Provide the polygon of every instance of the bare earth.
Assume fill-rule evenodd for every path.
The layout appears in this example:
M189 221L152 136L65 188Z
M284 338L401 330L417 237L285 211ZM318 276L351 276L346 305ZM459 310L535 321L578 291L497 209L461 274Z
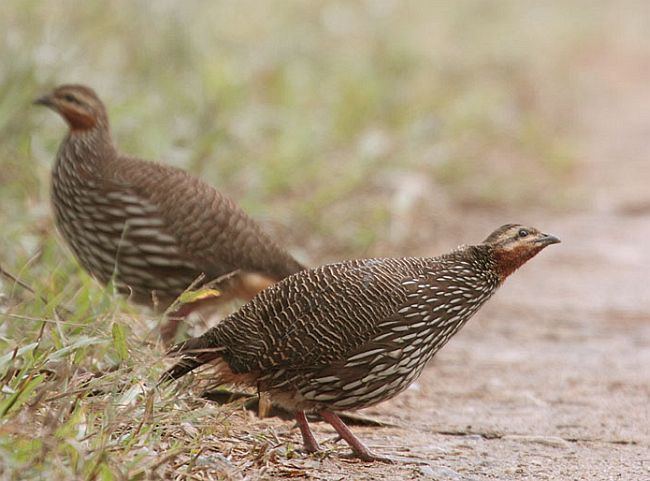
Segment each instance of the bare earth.
M608 218L588 215L552 223L565 242L554 251L550 249L515 275L480 314L440 352L417 383L402 395L363 413L397 424L400 428L352 428L376 451L399 457L415 458L424 464L406 461L397 465L369 464L340 458L349 448L339 442L335 453L321 461L300 456L288 464L283 462L266 474L272 477L323 479L409 479L413 477L447 480L519 479L542 480L650 480L650 298L646 275L650 270L650 250L646 249L650 218ZM289 422L271 420L259 421L261 428L270 424L298 445L300 440L297 430L289 431ZM319 439L332 439L336 433L324 423L313 423ZM604 246L622 245L617 251L603 252ZM585 243L585 237L593 237L594 243Z
M277 479L414 479L461 480L650 480L650 225L650 98L648 69L637 72L635 85L619 83L616 78L602 78L600 103L586 105L579 114L584 144L579 146L584 156L580 178L593 201L581 211L558 215L531 216L527 221L559 236L564 243L548 249L512 277L490 303L439 353L417 383L399 397L364 412L400 427L356 427L352 428L373 450L408 460L392 465L363 463L342 457L349 451L343 443L333 444L334 431L325 423L313 423L317 437L332 451L322 459L297 455L294 459L269 462L264 469L232 474ZM250 417L249 422L278 433L278 442L300 443L300 436L288 421L260 420ZM487 212L469 219L472 229L467 239L479 238L504 219L502 213ZM597 65L585 67L601 73L609 66Z

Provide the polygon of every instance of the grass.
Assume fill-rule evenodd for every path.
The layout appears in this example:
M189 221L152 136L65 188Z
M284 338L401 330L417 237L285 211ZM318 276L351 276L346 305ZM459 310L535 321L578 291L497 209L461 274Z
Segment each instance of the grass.
M433 242L420 226L436 215L452 224L453 214L476 205L503 209L564 208L572 199L566 192L576 168L576 153L568 128L580 86L570 66L602 43L612 6L585 7L583 2L299 2L190 2L182 7L174 2L46 2L10 0L3 2L0 31L0 265L33 288L33 294L6 277L0 279L0 479L235 479L240 472L259 473L294 454L285 434L276 435L272 422L248 428L249 416L235 405L218 409L181 390L154 388L165 361L154 334L158 320L93 282L75 263L54 233L48 202L49 170L65 126L51 114L31 108L31 100L55 84L72 81L94 85L108 105L115 135L123 150L189 169L231 195L293 248L297 255L314 263L335 258L404 252L418 239Z

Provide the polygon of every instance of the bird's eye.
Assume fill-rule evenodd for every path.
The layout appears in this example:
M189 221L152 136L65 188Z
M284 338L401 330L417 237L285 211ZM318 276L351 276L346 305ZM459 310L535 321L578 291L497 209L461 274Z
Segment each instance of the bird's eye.
M529 231L525 229L520 229L518 232L518 236L521 238L527 237L529 235Z
M70 94L66 94L62 97L68 102L75 103L79 103L79 102L74 95Z

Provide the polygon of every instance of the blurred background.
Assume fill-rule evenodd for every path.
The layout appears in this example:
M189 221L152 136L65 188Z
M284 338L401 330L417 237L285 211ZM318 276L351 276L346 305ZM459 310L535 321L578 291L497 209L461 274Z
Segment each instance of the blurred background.
M648 168L638 157L645 140L633 122L648 115L632 89L643 89L648 73L648 9L644 2L565 2L477 1L439 2L382 0L361 2L188 2L181 7L175 2L4 2L0 51L0 133L2 250L24 258L30 256L41 232L49 230L48 178L53 156L66 128L61 120L30 106L33 97L62 82L80 82L94 87L108 106L116 140L124 151L189 169L239 200L250 213L286 232L286 239L309 261L364 255L408 253L433 243L464 221L464 212L497 209L503 219L523 220L529 210L563 211L616 205L620 199L598 199L592 176L611 153L600 148L607 128L613 146L629 150L617 153L617 168Z
M0 131L2 254L25 260L34 254L35 243L49 242L48 178L53 156L66 128L61 120L30 105L33 98L59 83L80 82L94 87L108 106L115 138L124 151L191 170L238 200L256 217L276 227L301 257L311 261L365 255L422 253L446 236L465 242L456 231L470 211L497 211L499 219L525 221L529 210L563 212L593 207L596 197L589 172L610 153L593 151L608 127L616 147L632 142L618 164L641 166L636 157L645 142L640 132L624 131L621 122L644 113L629 89L646 87L648 63L648 9L644 2L574 2L478 1L439 2L382 0L361 2L186 2L182 7L173 1L59 2L3 1L0 53Z
M305 262L313 265L348 257L434 254L457 244L479 241L496 226L506 222L543 223L540 228L554 232L555 219L574 213L646 215L650 210L648 153L650 128L650 10L644 2L425 1L289 2L187 2L181 7L175 1L46 2L4 1L0 58L0 262L16 271L30 264L26 277L74 292L79 286L68 275L75 265L54 237L49 205L49 175L56 149L67 129L59 117L30 105L34 98L59 83L78 82L94 87L107 105L116 141L124 152L188 169L237 200Z
M73 306L80 326L117 308L80 269L54 232L49 203L49 173L66 125L54 113L31 106L34 99L58 83L84 83L94 88L107 105L115 138L123 152L185 168L234 198L303 261L311 265L352 257L438 254L460 243L479 242L496 226L510 221L531 224L561 237L565 243L544 255L505 292L486 319L508 304L524 319L530 311L550 310L560 321L574 315L578 331L598 313L626 322L615 327L641 342L647 359L650 255L650 10L646 1L428 1L424 0L176 2L171 0L98 2L3 0L0 17L0 264L53 301L49 306L34 307L33 297L6 279L0 279L1 311L36 318L48 315L57 301ZM13 349L17 341L34 339L40 324L1 323L0 345ZM643 386L641 354L627 366Z

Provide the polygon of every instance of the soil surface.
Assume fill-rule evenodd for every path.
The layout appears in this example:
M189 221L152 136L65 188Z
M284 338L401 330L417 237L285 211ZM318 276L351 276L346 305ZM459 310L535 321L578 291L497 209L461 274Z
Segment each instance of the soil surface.
M354 432L376 451L402 459L394 465L364 463L343 457L350 449L343 443L333 444L334 430L324 423L313 423L315 434L331 452L323 459L299 455L294 460L267 465L265 475L275 479L425 479L448 480L650 480L650 187L650 70L641 66L623 82L605 72L618 70L616 65L584 65L585 72L600 76L595 88L604 93L577 113L581 158L579 181L591 200L588 205L565 214L530 215L528 222L559 236L564 243L547 249L513 276L487 305L436 357L415 385L399 396L363 413L399 427L353 427ZM504 219L502 213L486 212L469 219L467 238L479 238ZM280 440L300 444L300 434L285 421L270 419L254 421L277 429Z
M397 428L357 427L352 428L374 451L405 459L393 465L341 460L349 448L340 442L327 460L300 457L269 472L270 476L318 479L377 479L502 480L519 479L542 480L650 480L650 289L647 282L650 269L650 249L646 248L650 231L650 218L586 215L544 223L555 226L564 243L548 250L513 276L497 295L436 357L418 381L400 396L362 413L396 424ZM318 439L333 439L336 433L325 423L312 423ZM277 429L299 445L301 439L296 429L288 433L288 422L277 421Z

